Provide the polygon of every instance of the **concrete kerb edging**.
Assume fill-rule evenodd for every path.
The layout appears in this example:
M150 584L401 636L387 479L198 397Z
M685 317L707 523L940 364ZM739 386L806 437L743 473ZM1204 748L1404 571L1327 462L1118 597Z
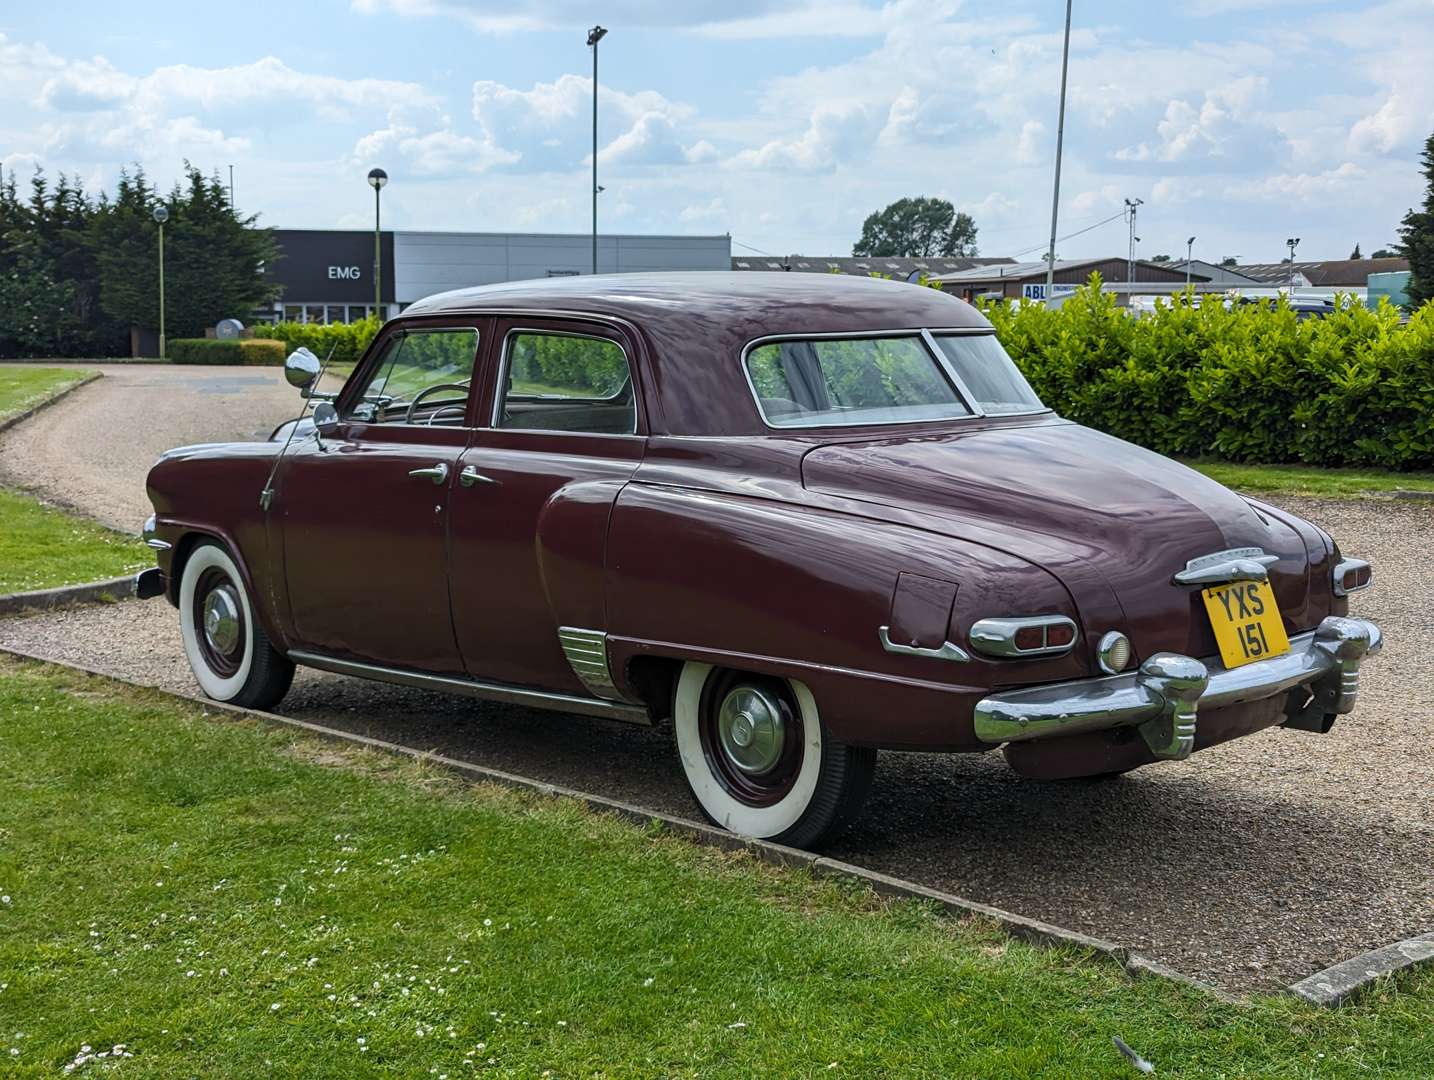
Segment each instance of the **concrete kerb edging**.
M55 404L79 389L103 378L103 372L96 372L91 375L61 390L24 411L8 418L0 421L0 434L30 418L39 412Z
M20 593L0 595L0 618L28 610L46 610L77 603L99 603L120 601L132 598L136 595L136 575L128 576L88 583Z
M101 671L0 645L0 655L63 667L76 672L154 692L178 702L313 735L325 740L427 763L475 782L486 782L547 796L573 799L598 812L609 813L641 825L657 823L696 842L732 851L745 851L766 862L783 866L810 867L813 872L862 883L878 893L930 902L958 918L975 916L994 921L1013 937L1044 947L1069 947L1105 956L1133 976L1152 976L1183 984L1230 1004L1247 1004L1246 1000L1113 943L830 858L760 840L739 837L709 825L616 800L393 743L263 711L241 708L128 680ZM1342 1003L1362 987L1395 971L1434 961L1434 933L1427 933L1348 960L1291 985L1285 991L1311 1004L1332 1008Z
M1364 986L1396 972L1434 962L1434 931L1412 937L1360 955L1328 968L1290 986L1291 993L1313 1004L1331 1008L1339 1006Z

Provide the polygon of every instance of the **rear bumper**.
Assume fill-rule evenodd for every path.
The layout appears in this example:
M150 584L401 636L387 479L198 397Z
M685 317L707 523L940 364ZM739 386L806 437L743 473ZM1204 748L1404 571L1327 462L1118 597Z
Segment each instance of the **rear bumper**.
M1199 709L1215 709L1289 694L1287 726L1326 731L1333 716L1353 711L1358 694L1359 669L1364 658L1380 651L1383 635L1376 624L1362 619L1332 616L1325 619L1315 631L1292 638L1288 654L1230 670L1175 653L1161 653L1147 659L1137 672L999 693L980 700L974 711L976 737L991 744L1055 738L1122 727L1137 727L1154 757L1175 760L1186 758L1194 748Z

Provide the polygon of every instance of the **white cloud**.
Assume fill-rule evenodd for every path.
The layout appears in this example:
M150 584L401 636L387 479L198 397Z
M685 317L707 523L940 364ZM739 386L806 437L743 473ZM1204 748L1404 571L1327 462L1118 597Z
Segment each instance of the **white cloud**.
M1120 148L1113 156L1119 161L1172 163L1200 159L1224 159L1222 163L1235 164L1241 152L1249 148L1251 138L1267 141L1268 133L1256 133L1253 128L1267 128L1266 124L1251 115L1251 105L1265 86L1264 78L1248 76L1206 92L1198 108L1183 99L1168 101L1163 118L1156 125L1158 140Z
M809 0L607 0L599 16L612 27L687 30L721 38L740 39L804 36L862 36L878 33L882 24L882 6L851 0L835 4ZM369 14L388 12L411 17L446 17L456 19L481 32L507 34L558 28L569 29L589 27L598 15L591 5L570 0L370 0L353 0L354 9Z
M697 223L720 222L725 220L728 214L728 207L726 201L720 196L716 196L705 203L688 205L678 215L679 221L686 224Z
M1251 183L1233 183L1225 188L1224 195L1231 198L1318 200L1345 192L1366 176L1366 171L1354 162L1345 162L1336 168L1317 174L1280 174L1268 176Z
M1021 163L1032 164L1043 160L1049 155L1053 155L1054 146L1047 146L1046 128L1043 123L1037 120L1028 120L1022 125L1017 143L1017 158Z

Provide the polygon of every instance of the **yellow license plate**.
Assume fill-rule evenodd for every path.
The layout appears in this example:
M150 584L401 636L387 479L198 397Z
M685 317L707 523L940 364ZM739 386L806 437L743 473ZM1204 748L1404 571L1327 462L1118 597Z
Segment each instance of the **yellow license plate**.
M1289 641L1270 585L1266 582L1248 581L1208 588L1202 592L1205 605L1225 667L1229 669L1284 654L1289 651Z

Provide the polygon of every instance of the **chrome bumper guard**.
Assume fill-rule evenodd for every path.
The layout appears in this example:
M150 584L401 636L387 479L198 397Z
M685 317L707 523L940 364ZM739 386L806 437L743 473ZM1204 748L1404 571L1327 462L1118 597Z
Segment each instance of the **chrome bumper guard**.
M1175 653L1157 653L1131 673L999 693L978 701L974 714L976 737L990 744L1052 738L1129 726L1137 727L1155 758L1182 760L1194 749L1198 711L1263 700L1304 686L1311 698L1289 714L1287 726L1320 731L1328 729L1329 716L1351 712L1357 700L1361 660L1380 651L1383 641L1378 625L1363 619L1333 616L1325 618L1315 631L1291 639L1289 653L1229 670Z

